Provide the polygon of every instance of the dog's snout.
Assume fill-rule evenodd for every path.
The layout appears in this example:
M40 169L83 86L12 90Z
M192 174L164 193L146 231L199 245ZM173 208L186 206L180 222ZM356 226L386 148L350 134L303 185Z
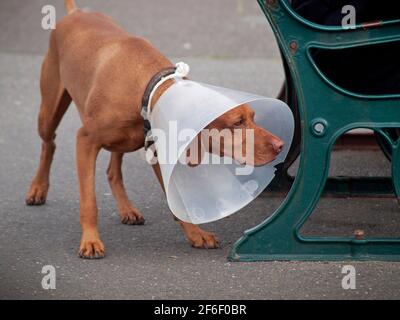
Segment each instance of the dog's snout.
M273 149L277 154L281 152L284 146L284 142L282 140L278 139L275 139L271 142Z

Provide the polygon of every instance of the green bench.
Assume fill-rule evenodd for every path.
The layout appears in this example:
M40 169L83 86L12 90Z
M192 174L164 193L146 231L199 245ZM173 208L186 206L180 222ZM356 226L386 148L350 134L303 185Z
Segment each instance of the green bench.
M400 261L400 238L370 238L358 233L351 237L308 237L301 234L300 230L313 211L321 196L325 187L342 192L356 193L366 191L374 193L393 191L398 199L400 198L400 142L399 135L390 133L400 128L400 94L368 95L350 91L331 81L320 69L312 55L313 50L337 50L400 41L400 21L388 21L370 24L357 25L355 29L346 30L341 27L319 25L304 19L293 10L287 0L258 0L260 5L272 28L278 42L287 72L287 90L293 92L288 101L298 119L298 126L289 162L290 165L300 151L300 162L297 174L287 197L278 209L267 219L259 225L247 231L235 244L229 256L230 261L297 260L381 260ZM358 128L372 129L378 137L385 152L391 159L392 178L389 184L380 178L366 178L362 179L344 178L328 179L331 154L336 140L347 131Z

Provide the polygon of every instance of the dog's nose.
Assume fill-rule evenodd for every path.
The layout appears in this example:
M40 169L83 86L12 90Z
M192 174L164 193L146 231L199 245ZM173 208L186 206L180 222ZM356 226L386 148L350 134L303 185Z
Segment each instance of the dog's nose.
M273 150L278 154L281 152L284 146L284 142L282 140L278 139L274 139L274 141L272 143Z

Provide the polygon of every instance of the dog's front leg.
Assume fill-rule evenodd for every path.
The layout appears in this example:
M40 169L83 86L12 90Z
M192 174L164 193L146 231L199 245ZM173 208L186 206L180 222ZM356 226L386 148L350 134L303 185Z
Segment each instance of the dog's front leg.
M107 172L109 182L113 195L117 202L118 209L122 224L135 225L140 225L144 224L145 220L143 216L139 210L135 207L129 199L124 186L121 166L122 166L123 153L112 152L110 163Z
M210 232L205 231L198 226L191 223L184 222L174 217L174 219L178 221L183 230L185 235L192 247L202 249L215 249L220 247L219 242L215 234Z
M101 258L105 256L104 245L100 239L97 227L97 209L95 189L95 168L97 156L101 148L95 141L86 131L83 127L78 131L77 140L77 164L80 189L80 219L82 230L82 237L80 245L79 254L80 258L87 258L91 259L96 258Z
M207 232L203 230L198 226L191 223L184 222L173 216L175 221L177 221L182 228L185 235L192 247L199 248L203 248L210 249L219 248L219 242L215 234L210 232ZM160 167L158 163L152 166L154 171L163 190L165 193L165 189L164 187Z

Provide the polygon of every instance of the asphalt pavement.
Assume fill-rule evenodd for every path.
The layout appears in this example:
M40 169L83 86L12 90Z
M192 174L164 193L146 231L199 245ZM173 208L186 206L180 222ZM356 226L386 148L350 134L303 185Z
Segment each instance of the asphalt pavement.
M41 207L25 207L24 196L38 163L40 142L36 129L40 98L38 84L40 65L47 48L49 32L41 29L41 9L48 1L5 0L0 2L0 174L0 299L304 299L400 299L400 264L388 262L276 262L236 263L227 261L228 251L243 232L264 220L280 205L284 197L266 193L235 215L203 227L216 233L223 244L220 250L202 250L190 248L183 234L170 215L166 200L151 170L138 153L127 155L124 164L125 183L130 197L142 211L146 219L145 226L127 226L120 223L105 174L109 157L106 151L101 152L96 171L96 182L99 212L99 228L108 253L105 259L93 261L79 259L76 255L80 238L78 191L75 162L75 132L81 126L75 107L69 109L58 130L57 147L51 178L51 187L46 205ZM191 66L191 79L275 97L283 80L283 72L276 44L271 31L255 0L177 0L159 1L137 0L99 1L77 0L79 6L109 14L127 30L148 39L173 61L187 61ZM355 229L363 228L369 236L400 236L399 209L394 199L323 198L302 232L313 235L330 234L350 235ZM384 176L390 174L390 165L383 155L376 151L341 151L333 154L331 174L373 175ZM343 290L342 285L342 267L348 264L354 265L357 273L357 289ZM56 290L42 289L42 267L50 264L56 269ZM61 1L54 1L58 20L65 14Z

